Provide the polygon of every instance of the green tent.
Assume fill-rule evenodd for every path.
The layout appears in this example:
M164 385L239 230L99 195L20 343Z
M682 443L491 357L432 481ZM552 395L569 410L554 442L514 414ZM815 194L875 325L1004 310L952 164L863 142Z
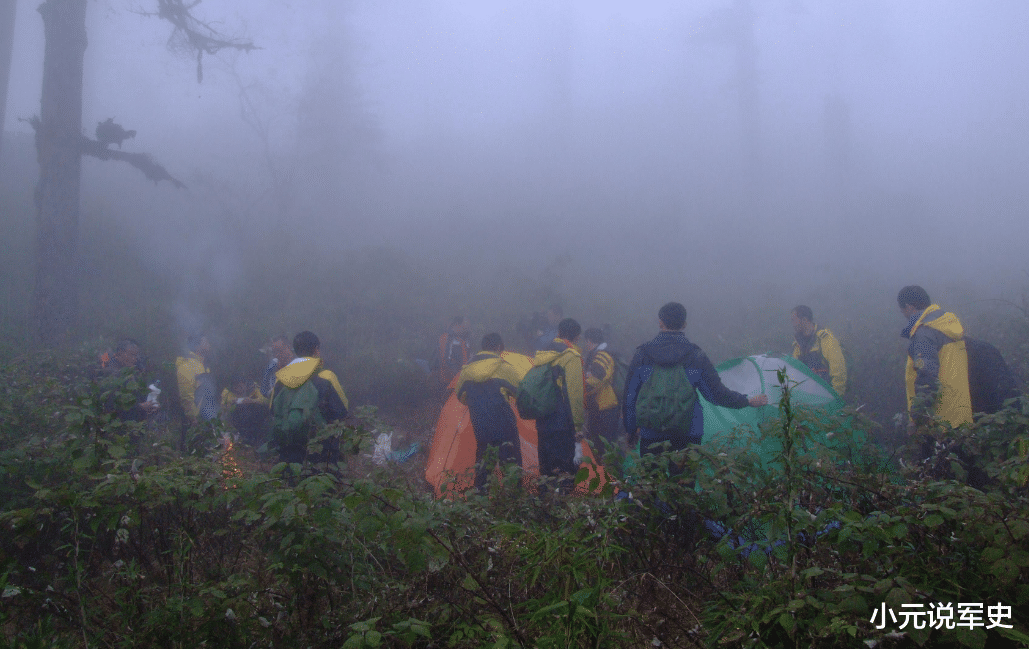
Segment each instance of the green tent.
M788 383L793 384L791 400L793 407L806 410L805 417L826 423L820 430L833 432L831 436L822 435L810 441L832 447L847 445L862 447L866 442L864 434L836 420L845 403L838 393L802 362L791 357L763 354L727 361L717 366L718 374L726 388L748 395L768 394L769 405L756 408L725 408L701 399L704 410L704 446L713 451L727 446L755 449L765 467L780 452L781 446L774 435L761 440L758 431L761 424L775 421L779 416L779 401L782 396L782 389L779 385L778 371L784 368Z
M787 380L792 386L791 401L799 420L819 422L798 450L809 451L817 446L840 449L847 458L863 453L867 445L865 434L854 427L846 416L841 416L844 402L831 386L802 363L790 356L778 356L765 354L730 360L716 367L723 384L728 388L751 396L762 393L768 395L770 405L758 408L733 409L720 407L703 400L704 430L703 447L714 454L733 447L756 452L766 473L764 479L774 479L781 469L774 459L782 452L781 438L774 434L760 436L760 426L775 426L780 415L778 406L782 395L778 374L783 369ZM734 534L729 546L741 548L744 556L757 549L783 557L785 550L782 540L769 538L769 525L761 524L742 535ZM709 531L717 537L732 532L719 522L705 521Z
M866 450L868 442L865 434L850 421L853 415L843 415L844 402L830 385L793 357L764 354L730 360L718 365L716 369L724 385L730 389L751 396L765 393L769 399L769 405L757 408L732 409L712 404L701 397L704 431L701 445L713 454L730 448L740 448L757 452L765 469L769 469L775 457L781 453L781 445L776 435L766 435L763 440L760 431L762 426L774 423L779 417L779 404L782 394L777 371L783 370L792 387L792 406L805 421L818 421L817 433L807 439L809 443L848 451L848 455ZM623 467L628 473L640 458L637 451L626 458Z

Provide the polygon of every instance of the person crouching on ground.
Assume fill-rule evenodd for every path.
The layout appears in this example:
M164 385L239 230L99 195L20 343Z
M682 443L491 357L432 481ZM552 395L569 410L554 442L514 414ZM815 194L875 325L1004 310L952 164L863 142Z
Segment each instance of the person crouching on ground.
M799 360L826 382L841 396L846 392L847 370L845 358L839 342L828 328L820 327L814 322L812 309L805 305L798 305L791 311L791 320L795 335L793 357Z

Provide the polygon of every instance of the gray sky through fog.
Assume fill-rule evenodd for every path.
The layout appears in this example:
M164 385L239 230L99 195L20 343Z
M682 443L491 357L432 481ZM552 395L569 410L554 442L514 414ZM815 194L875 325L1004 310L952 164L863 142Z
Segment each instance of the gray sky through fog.
M1026 267L1029 67L1029 2L731 0L700 2L486 2L205 0L197 13L232 34L250 36L263 50L206 59L204 83L196 83L195 64L166 51L167 25L132 13L148 0L91 0L83 131L109 116L140 133L124 147L149 152L190 185L189 193L147 183L131 169L86 162L83 207L100 204L135 230L158 264L198 245L197 222L216 222L215 238L244 223L258 229L285 222L327 254L366 244L388 244L429 256L540 266L565 254L578 275L629 285L651 276L693 292L715 284L724 287L871 277L898 284L1017 276ZM43 34L35 0L19 4L6 130L27 131L18 118L38 113ZM264 125L274 166L290 191L276 199L267 193L272 178L258 134L241 119L240 88L247 88L252 120ZM483 244L503 240L502 253Z

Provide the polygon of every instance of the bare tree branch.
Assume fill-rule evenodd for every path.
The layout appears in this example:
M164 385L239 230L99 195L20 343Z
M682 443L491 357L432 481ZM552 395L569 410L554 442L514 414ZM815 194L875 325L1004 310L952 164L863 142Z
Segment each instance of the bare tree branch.
M232 38L220 33L208 23L198 19L192 14L192 10L200 4L201 0L157 0L158 8L156 12L138 11L140 15L160 18L171 23L174 29L168 41L169 50L191 58L195 56L197 61L197 83L203 82L203 57L205 53L213 55L224 49L234 49L248 52L260 48L247 39Z
M177 188L185 190L186 186L182 182L170 175L168 171L161 165L155 162L149 154L128 152L106 148L99 142L83 136L81 143L81 153L103 160L118 160L126 162L140 170L147 178L157 183L162 180L167 180Z
M126 162L140 170L146 177L156 183L162 180L166 180L173 184L176 188L185 189L185 184L175 178L161 165L155 162L149 154L143 153L134 153L109 149L101 142L79 135L79 149L81 154L90 156L103 160L117 160ZM27 119L19 119L30 124L39 136L43 124L37 115ZM73 142L73 136L70 135L63 140L67 143ZM51 133L51 140L57 136Z

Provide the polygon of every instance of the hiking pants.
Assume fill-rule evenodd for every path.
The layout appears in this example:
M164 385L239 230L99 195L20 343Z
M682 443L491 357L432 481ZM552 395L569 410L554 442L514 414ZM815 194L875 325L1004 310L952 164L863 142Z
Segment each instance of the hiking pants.
M603 410L587 409L586 414L587 418L588 438L596 453L604 453L604 442L612 445L617 444L619 437L620 412L618 407Z
M474 487L483 487L496 466L491 462L483 463L488 454L496 458L502 466L508 464L516 464L521 468L522 464L522 458L519 438L516 431L515 437L502 440L493 440L485 441L476 439L476 467ZM491 449L495 450L495 454L490 452Z
M649 437L644 433L640 439L640 455L656 455L666 452L666 443L668 443L667 452L676 452L684 450L692 443L699 444L699 440L692 439L690 435L683 433L664 434L659 437ZM685 467L670 462L669 471L669 477L681 475Z
M558 473L575 474L577 470L574 460L575 448L575 434L574 429L568 428L563 430L538 430L538 446L539 468L540 476L552 476Z

